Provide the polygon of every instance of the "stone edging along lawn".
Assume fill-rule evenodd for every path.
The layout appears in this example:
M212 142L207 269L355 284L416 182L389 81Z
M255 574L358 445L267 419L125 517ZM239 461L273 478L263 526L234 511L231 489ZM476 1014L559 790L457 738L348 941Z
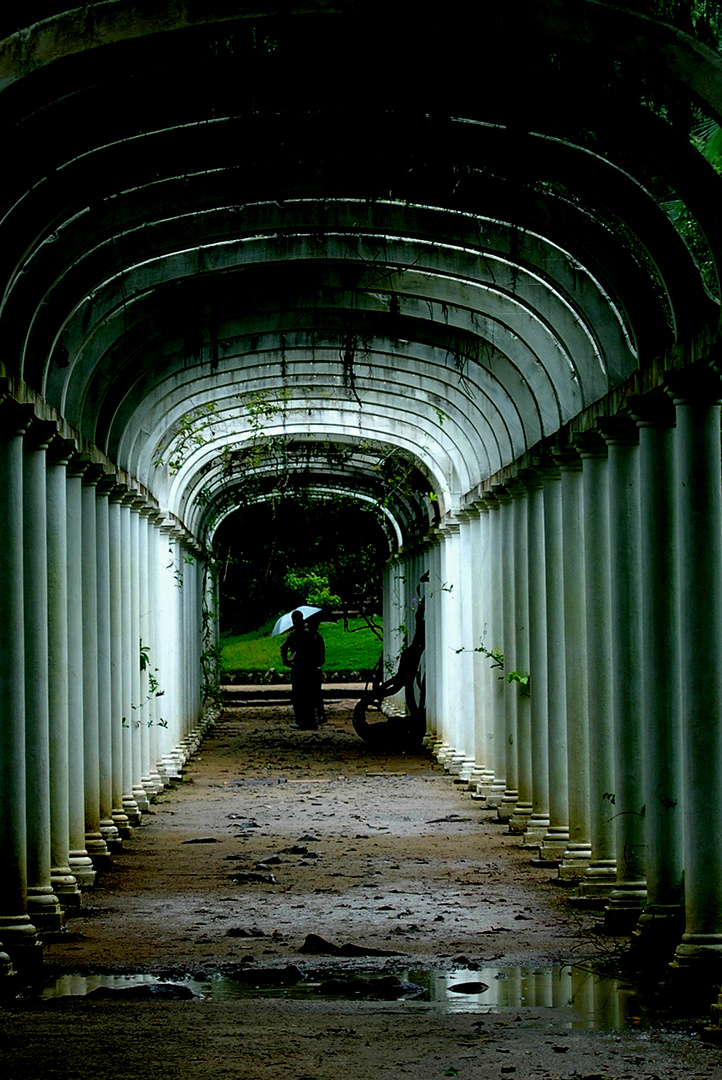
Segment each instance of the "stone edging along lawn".
M224 685L234 685L287 684L290 679L290 672L286 670L280 672L273 669L224 669L221 680ZM323 683L364 683L371 680L372 672L368 669L354 670L323 671Z

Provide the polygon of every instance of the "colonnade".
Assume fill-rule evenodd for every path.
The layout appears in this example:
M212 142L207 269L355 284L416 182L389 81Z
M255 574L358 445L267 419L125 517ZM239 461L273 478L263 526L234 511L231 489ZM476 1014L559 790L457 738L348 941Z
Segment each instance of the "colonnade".
M81 894L148 809L151 799L176 777L213 716L204 708L201 663L209 627L202 615L211 587L192 537L107 466L91 460L51 422L37 418L33 407L7 399L0 407L0 702L0 963L0 973L42 956L41 932L61 928L65 910L78 905Z
M578 885L579 896L602 905L609 930L633 931L640 944L666 943L678 967L716 966L722 957L722 849L719 845L722 772L722 481L720 470L720 386L715 376L686 374L668 379L667 392L633 400L631 413L607 418L483 491L430 537L427 633L429 743L441 764L474 791L523 842L557 865L560 877Z

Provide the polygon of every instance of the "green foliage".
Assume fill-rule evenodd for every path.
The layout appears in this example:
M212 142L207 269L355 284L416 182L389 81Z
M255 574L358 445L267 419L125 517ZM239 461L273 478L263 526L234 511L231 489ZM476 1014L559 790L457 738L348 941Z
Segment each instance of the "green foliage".
M300 598L295 602L323 608L334 608L340 606L342 597L330 591L328 575L323 573L320 567L303 571L290 571L286 574L285 581L286 586Z
M503 671L504 665L504 656L500 649L493 649L489 650L482 644L473 651L480 652L488 658L490 659L492 668L497 668Z
M273 504L269 500L247 508L241 513L229 516L219 528L216 539L220 568L220 608L223 631L246 633L262 622L301 603L338 608L348 613L379 610L382 568L388 556L388 543L375 512L343 498L312 499L300 491ZM303 577L312 587L308 593Z
M342 624L321 623L320 632L326 644L326 656L324 670L328 672L372 669L379 659L379 642L363 619L349 620L348 631ZM263 627L242 635L231 634L223 635L221 643L221 663L223 671L242 670L254 670L288 672L280 657L280 648L284 635L269 637L274 621L269 620Z
M511 683L515 682L519 684L521 695L526 697L530 696L530 677L529 673L523 673L515 670L507 673L506 678L507 682Z
M213 437L216 406L215 402L209 402L193 409L181 418L173 439L164 453L160 454L154 461L155 467L167 466L171 474L177 473L189 455L196 449L204 445Z

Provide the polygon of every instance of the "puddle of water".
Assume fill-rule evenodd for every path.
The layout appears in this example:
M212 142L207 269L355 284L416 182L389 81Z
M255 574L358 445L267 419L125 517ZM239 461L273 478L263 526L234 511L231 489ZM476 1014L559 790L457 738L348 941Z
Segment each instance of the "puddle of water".
M582 967L557 966L546 969L518 967L444 970L410 968L392 972L401 983L412 984L407 993L398 998L399 1002L430 1002L450 1012L496 1014L515 1009L515 1021L537 1025L553 1024L575 1029L618 1030L623 1028L644 1026L648 1018L633 984L618 978L603 977ZM43 1000L83 995L101 987L119 990L146 985L177 985L185 987L206 1000L217 1001L261 996L310 999L325 996L319 992L323 982L348 978L349 972L326 972L315 978L306 978L292 986L257 986L253 983L216 974L202 980L190 978L163 980L148 974L114 976L104 975L63 975L44 986L38 996ZM334 993L333 997L357 998L352 977L346 993ZM368 974L363 979L368 987Z

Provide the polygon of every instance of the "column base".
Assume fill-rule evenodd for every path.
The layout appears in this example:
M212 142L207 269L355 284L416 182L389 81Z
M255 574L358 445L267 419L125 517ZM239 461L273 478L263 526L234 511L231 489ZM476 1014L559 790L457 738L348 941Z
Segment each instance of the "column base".
M69 866L51 867L51 882L54 892L58 899L61 909L65 910L79 907L81 902L81 892L78 883Z
M85 848L96 870L100 868L105 868L110 862L110 854L107 845L100 832L86 833L85 840Z
M100 832L102 837L105 842L109 852L122 850L122 843L117 826L111 818L105 818L100 820Z
M567 826L550 826L543 839L540 849L540 857L546 861L561 861L565 852L569 846L569 831Z
M518 792L512 789L506 789L498 805L498 817L503 822L508 822L513 814L518 802Z
M95 884L96 872L93 866L92 860L85 849L79 850L71 850L69 854L69 863L71 871L75 878L78 884L81 888L90 888Z
M592 856L591 845L579 843L568 845L564 852L559 868L559 878L563 881L576 882L583 876L590 864Z
M497 808L501 803L506 789L506 785L504 780L500 780L495 782L486 794L486 801L487 805L493 808Z
M514 811L509 819L509 832L514 835L519 835L526 834L533 810L531 803L527 803L517 802Z
M58 900L51 885L46 886L28 887L27 894L27 906L28 916L39 932L59 932L63 927L64 923L63 914Z
M182 763L178 763L170 754L163 757L163 765L167 775L169 784L181 781Z
M685 933L675 952L674 959L671 966L679 971L700 972L710 971L718 981L722 981L722 934L706 935ZM2 926L0 923L0 940L3 940L2 931Z
M153 796L161 794L165 786L165 782L163 778L157 770L152 770L150 774L150 789Z
M434 748L433 753L439 763L443 765L452 757L456 749L447 742L441 741Z
M132 829L127 815L123 809L113 809L111 813L111 818L117 830L119 838L122 840L129 839L132 833Z
M605 910L605 929L612 934L626 934L631 932L636 926L646 903L647 896L646 887L646 881L636 883L625 883L622 887L618 884L614 891L610 894L608 906Z
M468 757L464 757L460 764L460 767L458 771L458 782L470 784L471 778L474 766L474 760ZM451 771L456 771L455 769Z
M140 785L134 785L132 791L133 797L140 812L143 813L148 813L150 808L148 796L144 788Z
M610 897L616 887L617 882L616 875L616 859L608 860L592 860L580 882L580 896L591 898Z
M16 978L16 973L9 955L3 949L2 944L0 944L0 1000L4 992L14 993Z
M635 944L663 942L673 940L677 943L684 933L685 919L684 904L673 905L649 904L641 913L634 932Z
M141 824L142 815L134 796L123 796L123 810L131 827L136 827Z
M536 814L532 813L524 837L524 842L525 846L540 848L544 838L548 832L549 824L548 818L544 818Z
M28 915L11 916L5 915L0 917L0 940L3 944L4 951L13 967L20 974L29 969L33 970L43 963L43 948L38 936L37 929L30 919Z

